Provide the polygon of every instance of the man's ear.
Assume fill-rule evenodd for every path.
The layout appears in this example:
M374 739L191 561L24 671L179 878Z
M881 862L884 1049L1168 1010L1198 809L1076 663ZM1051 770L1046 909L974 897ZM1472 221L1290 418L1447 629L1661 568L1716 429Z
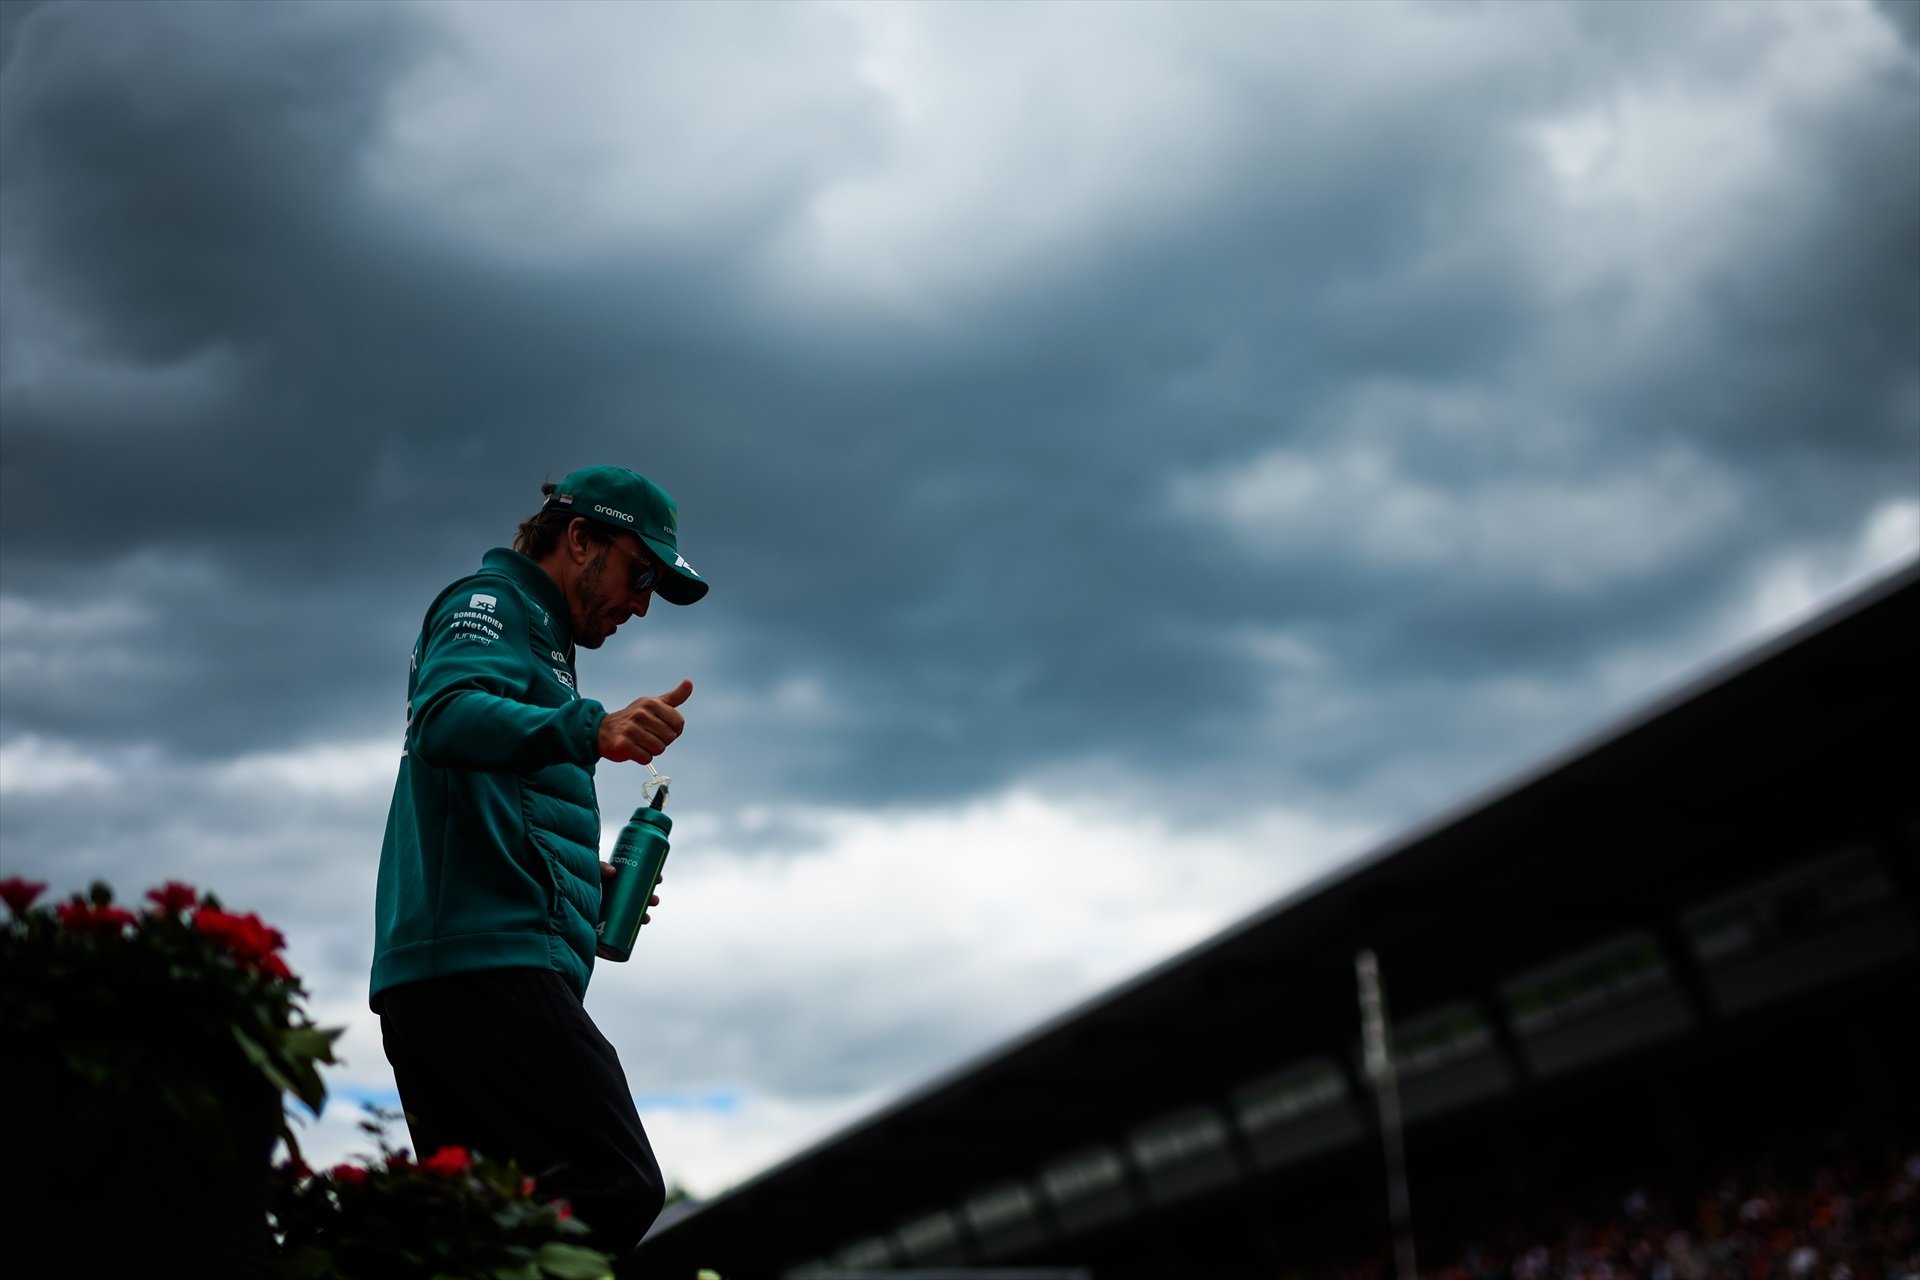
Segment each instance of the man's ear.
M574 517L567 526L565 536L570 557L576 566L584 566L592 556L595 544L585 531L586 521L584 517Z

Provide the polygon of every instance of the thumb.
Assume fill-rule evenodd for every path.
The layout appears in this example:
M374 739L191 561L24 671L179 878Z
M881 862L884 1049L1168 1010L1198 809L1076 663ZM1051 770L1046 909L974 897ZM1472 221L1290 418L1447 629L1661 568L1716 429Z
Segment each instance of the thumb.
M679 707L690 697L693 690L693 682L688 679L684 679L676 687L661 696L661 700L672 706Z

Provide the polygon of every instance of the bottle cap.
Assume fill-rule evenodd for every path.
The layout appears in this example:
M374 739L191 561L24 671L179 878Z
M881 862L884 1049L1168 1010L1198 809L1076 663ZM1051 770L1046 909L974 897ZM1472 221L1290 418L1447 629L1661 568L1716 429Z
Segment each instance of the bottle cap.
M647 806L643 806L635 810L630 821L652 826L664 834L671 831L672 818L663 811Z

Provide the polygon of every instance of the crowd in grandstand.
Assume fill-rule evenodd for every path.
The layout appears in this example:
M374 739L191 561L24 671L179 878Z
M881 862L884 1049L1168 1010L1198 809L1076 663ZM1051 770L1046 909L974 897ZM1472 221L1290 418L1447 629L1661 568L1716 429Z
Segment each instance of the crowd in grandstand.
M1419 1258L1422 1280L1920 1280L1920 1149L1880 1147L1864 1142L1835 1159L1789 1168L1773 1161L1755 1163L1716 1181L1707 1191L1666 1196L1639 1187L1595 1210L1567 1210L1532 1228L1504 1227L1433 1258ZM1343 1272L1341 1280L1385 1280L1394 1272L1391 1257L1383 1253Z

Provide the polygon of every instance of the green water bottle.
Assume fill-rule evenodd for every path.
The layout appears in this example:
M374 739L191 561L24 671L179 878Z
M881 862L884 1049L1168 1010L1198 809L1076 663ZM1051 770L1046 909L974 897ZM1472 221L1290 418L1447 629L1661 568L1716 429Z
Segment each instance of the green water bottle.
M669 850L670 818L663 812L670 780L655 773L647 785L654 791L650 801L636 810L618 838L610 860L616 871L604 885L597 931L596 956L620 963L629 959Z

